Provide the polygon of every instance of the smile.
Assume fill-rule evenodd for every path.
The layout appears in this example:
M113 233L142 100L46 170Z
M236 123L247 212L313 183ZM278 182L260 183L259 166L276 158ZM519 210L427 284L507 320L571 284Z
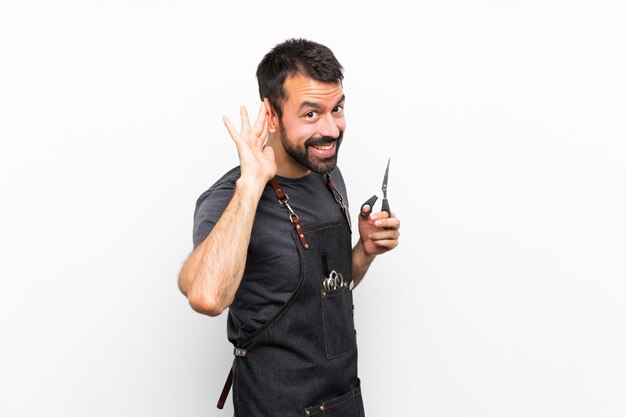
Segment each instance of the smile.
M316 149L323 150L328 150L332 149L335 145L334 141L333 143L324 145L313 145Z
M326 144L310 145L313 154L319 158L328 158L334 156L336 146L336 142L331 142L333 143Z

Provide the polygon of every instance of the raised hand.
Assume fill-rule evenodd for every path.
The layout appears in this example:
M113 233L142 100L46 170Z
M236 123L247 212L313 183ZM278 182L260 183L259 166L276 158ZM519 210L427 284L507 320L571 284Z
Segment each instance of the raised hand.
M261 190L265 185L276 173L277 169L272 148L269 146L264 146L269 130L269 116L267 112L265 103L262 103L259 110L256 121L251 128L246 108L242 105L240 109L241 121L241 128L239 132L225 115L223 118L224 123L229 133L237 148L241 167L241 180L257 185Z

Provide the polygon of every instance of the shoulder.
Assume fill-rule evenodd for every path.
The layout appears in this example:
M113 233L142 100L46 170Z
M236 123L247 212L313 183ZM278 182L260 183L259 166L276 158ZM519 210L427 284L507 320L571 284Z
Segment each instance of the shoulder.
M201 194L197 200L194 215L193 239L194 243L194 247L204 240L220 217L230 201L234 192L236 182L240 175L240 167L235 167L229 171L218 180L207 190Z
M220 200L227 195L230 200L230 198L234 192L236 182L240 176L240 167L237 166L226 173L209 188L200 195L197 200L196 203L195 215L197 216L201 208L213 200Z
M338 166L336 166L330 173L332 179L335 185L341 193L346 193L346 187L344 179L340 170Z
M336 165L334 169L330 171L330 174L333 179L336 182L340 182L344 187L345 185L344 181L340 168L337 166Z

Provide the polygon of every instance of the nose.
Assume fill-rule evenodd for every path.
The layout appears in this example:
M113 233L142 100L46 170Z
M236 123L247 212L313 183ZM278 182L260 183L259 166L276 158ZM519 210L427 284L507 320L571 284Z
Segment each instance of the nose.
M325 137L338 138L340 134L340 130L337 124L337 120L333 116L332 114L328 114L321 118L320 118L319 122L318 133L321 137Z

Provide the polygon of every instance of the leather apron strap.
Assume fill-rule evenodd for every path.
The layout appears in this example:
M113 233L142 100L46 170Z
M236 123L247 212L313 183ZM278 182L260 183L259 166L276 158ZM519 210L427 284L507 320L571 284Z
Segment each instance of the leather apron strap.
M232 366L218 401L217 406L218 409L223 409L225 402L227 398L232 385L233 379L233 371Z
M301 222L298 215L294 211L288 203L289 199L288 195L284 193L276 177L273 177L269 182L276 194L278 201L288 209L290 221L294 228L304 249L308 249L309 245L303 232ZM333 197L340 208L345 219L351 231L351 224L346 206L344 202L343 197L340 192L336 188L329 172L325 174L327 188L332 192Z
M308 249L309 245L303 233L299 217L292 209L288 202L289 198L282 190L275 176L270 180L270 184L274 190L281 205L283 205L288 209L289 213L290 222L291 222L297 234L302 245L306 249Z
M233 370L232 365L222 391L218 400L217 407L219 409L223 409L224 405L229 393L232 386L233 380ZM239 357L243 357L247 356L247 350L238 348L233 348L233 354Z

